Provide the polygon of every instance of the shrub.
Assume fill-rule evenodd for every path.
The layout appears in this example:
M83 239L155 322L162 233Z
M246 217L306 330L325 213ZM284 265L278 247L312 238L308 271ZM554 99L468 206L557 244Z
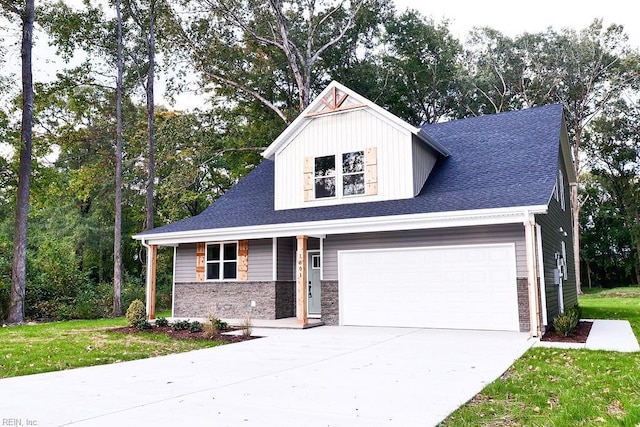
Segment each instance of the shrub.
M575 334L576 330L575 326L576 326L572 316L564 314L556 316L553 320L553 325L555 329L559 334L563 336L567 336Z
M130 304L126 312L126 320L130 326L135 326L139 322L146 319L146 312L144 304L141 300L137 299Z
M203 328L202 329L202 324L198 321L194 321L190 323L189 328L190 333L195 333L202 332Z
M167 319L163 317L159 317L158 319L157 317L155 324L159 327L165 327L169 326L169 323Z
M252 333L252 325L250 317L247 316L243 321L241 325L242 336L245 337L250 337Z
M184 330L188 330L190 327L191 323L187 320L181 320L183 321L178 321L173 323L172 325L172 329L175 331Z
M152 326L145 318L144 320L140 320L135 324L135 328L139 330L148 330L152 328Z

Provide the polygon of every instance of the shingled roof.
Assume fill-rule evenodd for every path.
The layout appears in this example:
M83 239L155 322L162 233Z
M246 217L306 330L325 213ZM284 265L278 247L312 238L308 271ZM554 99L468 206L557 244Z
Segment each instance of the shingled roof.
M154 229L140 234L140 236L187 231L358 218L380 217L406 214L429 213L548 205L556 180L563 110L561 105L556 104L517 111L488 115L423 126L422 130L449 152L449 156L440 158L418 196L408 199L359 203L274 211L274 161L266 159L236 185L199 215Z

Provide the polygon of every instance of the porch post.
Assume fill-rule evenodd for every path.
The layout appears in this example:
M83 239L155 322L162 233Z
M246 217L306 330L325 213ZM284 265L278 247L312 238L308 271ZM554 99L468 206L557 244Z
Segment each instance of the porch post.
M156 281L157 259L157 245L148 245L147 263L146 292L146 302L147 316L149 320L155 319L156 315L155 305L156 297Z
M525 228L525 236L526 256L528 276L528 286L530 325L530 337L541 337L541 331L538 295L539 295L536 262L536 237L534 229L535 227L535 217L526 211L524 224Z
M296 264L296 311L297 323L303 325L308 324L308 304L307 281L307 236L302 235L297 237Z

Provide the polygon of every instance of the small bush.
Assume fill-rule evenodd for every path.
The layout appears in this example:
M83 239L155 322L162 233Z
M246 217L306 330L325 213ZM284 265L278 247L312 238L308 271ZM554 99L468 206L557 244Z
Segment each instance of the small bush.
M157 318L155 323L157 327L165 327L169 326L169 323L167 319L163 317L158 317L160 318Z
M250 317L247 316L243 321L241 325L242 336L245 337L250 337L252 333L252 325Z
M190 333L195 333L202 332L203 328L202 329L202 324L198 321L194 321L190 323L189 328Z
M138 330L148 330L152 328L152 325L145 319L143 320L141 320L136 323L135 326Z
M189 330L190 328L191 323L187 320L181 320L183 321L178 321L173 323L171 328L175 331L185 330Z
M563 336L567 336L574 335L577 331L577 327L581 317L581 309L577 304L574 306L564 311L566 312L556 317L553 320L553 325L555 329L559 334Z
M126 319L130 327L131 326L135 326L139 321L146 320L146 312L144 304L141 300L137 299L130 304L126 312Z
M229 328L228 323L223 321L220 319L216 319L216 328L219 330L225 330Z

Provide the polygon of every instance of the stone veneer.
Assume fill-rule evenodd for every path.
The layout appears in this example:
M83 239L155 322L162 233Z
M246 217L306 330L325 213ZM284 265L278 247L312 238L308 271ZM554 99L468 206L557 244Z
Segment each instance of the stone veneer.
M255 319L275 319L295 316L295 281L239 281L237 282L192 282L175 284L174 305L173 317L199 318L214 315L219 318L240 319L249 316ZM251 307L251 301L255 301L255 307Z
M321 318L325 325L339 325L339 300L338 281L332 280L321 280Z
M530 332L530 318L528 286L528 278L517 278L517 285L518 307L520 332Z

